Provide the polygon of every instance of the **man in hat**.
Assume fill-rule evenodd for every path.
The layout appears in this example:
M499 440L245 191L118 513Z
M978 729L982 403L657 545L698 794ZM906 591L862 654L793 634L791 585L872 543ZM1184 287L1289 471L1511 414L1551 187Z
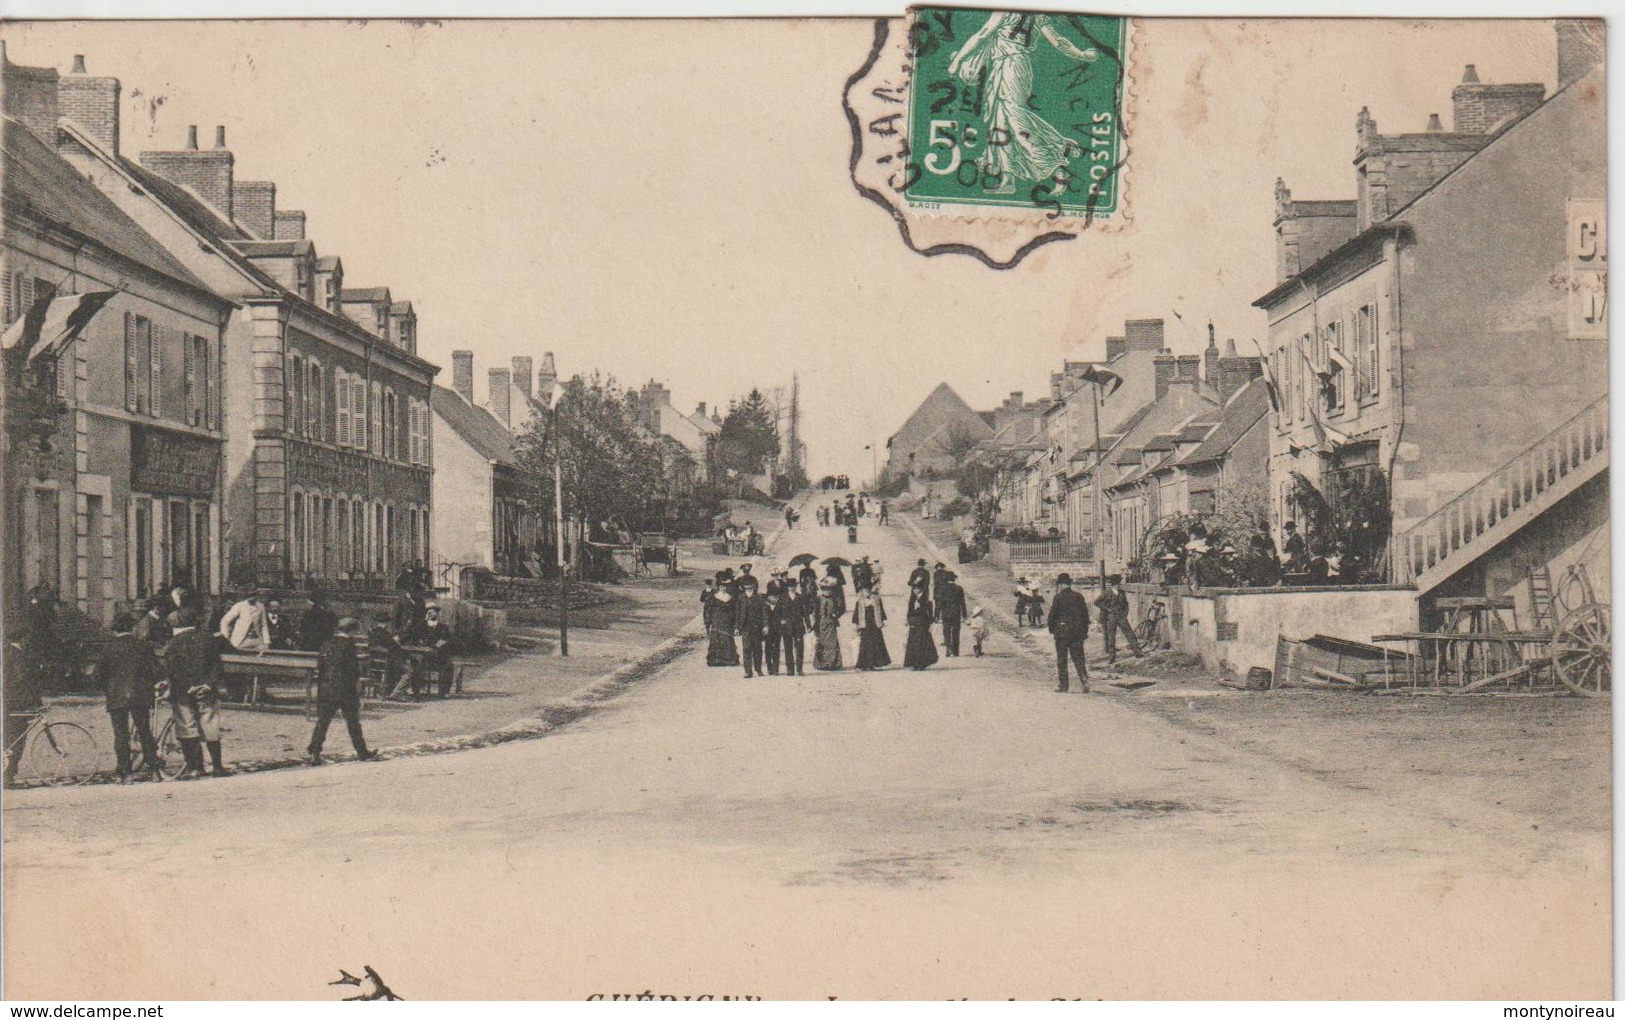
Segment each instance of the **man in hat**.
M125 784L135 781L130 741L132 725L139 742L146 771L154 782L161 778L157 749L150 723L150 715L154 702L154 685L162 679L162 671L153 646L135 636L136 621L130 614L121 612L116 615L112 623L114 637L104 648L95 666L96 678L106 694L105 705L113 732L118 782Z
M935 609L937 618L941 625L945 656L958 657L960 653L960 632L962 623L968 612L965 594L962 587L958 585L956 572L944 570L936 585Z
M451 695L455 679L455 665L452 655L453 634L451 627L442 619L442 610L438 604L432 603L426 606L424 625L419 636L421 646L432 649L425 662L426 671L433 671L436 676L438 697L445 698Z
M1048 629L1054 640L1057 658L1058 692L1065 693L1069 691L1068 660L1070 656L1078 674L1080 693L1089 693L1089 682L1084 645L1088 632L1090 621L1087 603L1082 595L1072 589L1070 574L1061 572L1056 579L1056 591L1050 613Z
M199 629L200 614L197 608L189 606L176 611L176 625L163 659L167 694L186 765L179 779L196 779L204 775L203 746L207 746L215 777L231 775L223 761L219 701L223 677L220 657L212 637Z
M1308 570L1309 560L1309 552L1307 544L1302 535L1298 534L1295 522L1288 519L1283 525L1284 540L1281 559L1283 572L1287 574L1302 574Z
M929 586L931 578L931 572L927 567L925 558L919 558L915 567L910 573L907 584L910 589L915 587L917 583L924 581L927 586L927 596L930 592Z
M310 606L301 617L299 625L299 649L309 652L319 651L336 630L338 618L326 605L324 596L319 591L312 591L309 596Z
M145 614L135 623L134 636L156 650L165 646L172 635L172 629L168 621L171 611L171 603L167 593L160 592L154 594L147 601Z
M759 592L755 578L747 574L740 578L737 617L737 629L741 639L741 660L746 678L766 674L764 666L764 645L767 621L764 597Z
M271 647L271 636L263 603L267 592L257 589L229 608L220 621L219 632L236 650L264 652ZM197 617L194 609L194 626L201 622ZM191 607L182 606L182 612Z
M781 592L775 621L770 621L768 638L771 650L775 627L782 650L782 659L785 675L804 675L804 638L811 614L797 587L788 586ZM770 670L774 661L770 657ZM811 600L816 603L816 594Z
M932 569L929 592L933 600L939 600L939 586L944 582L944 576L948 571L947 565L939 560Z
M334 715L342 713L351 742L358 759L364 761L376 759L378 754L367 747L361 724L360 665L353 641L358 625L355 619L347 617L337 623L337 632L324 643L318 654L317 679L317 718L308 747L307 763L313 766L320 765L327 732Z
M1095 600L1095 604L1100 613L1104 648L1109 663L1114 663L1117 656L1116 638L1119 633L1126 637L1133 657L1141 657L1143 653L1129 620L1130 606L1122 586L1123 580L1121 574L1114 574L1107 578L1107 586Z

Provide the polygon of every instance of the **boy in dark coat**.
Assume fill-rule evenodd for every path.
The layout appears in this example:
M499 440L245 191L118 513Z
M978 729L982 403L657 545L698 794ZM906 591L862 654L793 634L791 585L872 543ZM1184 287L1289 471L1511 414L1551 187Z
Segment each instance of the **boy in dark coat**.
M329 726L335 713L342 713L350 739L360 761L376 759L377 753L366 746L360 719L360 665L352 640L358 625L355 620L347 617L339 622L337 632L324 643L318 654L317 695L317 718L308 748L307 763L313 766L322 764L321 754Z
M135 781L130 738L132 725L139 741L145 768L153 782L161 779L156 746L150 723L150 714L154 704L154 687L162 678L162 671L153 646L134 636L136 622L128 613L119 613L112 622L114 637L102 653L95 666L96 679L106 693L106 708L113 732L118 782L125 784Z

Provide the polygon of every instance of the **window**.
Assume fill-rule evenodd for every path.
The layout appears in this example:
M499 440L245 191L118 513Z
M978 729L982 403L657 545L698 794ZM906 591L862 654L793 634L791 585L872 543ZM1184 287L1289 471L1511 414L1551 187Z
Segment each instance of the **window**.
M396 396L393 390L386 388L384 392L383 409L383 431L382 454L389 459L396 459L398 435L398 408Z
M1329 381L1322 386L1325 407L1329 410L1341 409L1344 405L1348 380L1341 366L1346 359L1341 360L1344 339L1341 320L1327 324L1323 331L1323 357L1320 363L1329 374ZM1338 358L1332 357L1335 351Z
M290 434L301 434L304 420L304 391L305 379L303 359L297 355L291 355L289 365L288 406L285 417L286 429Z

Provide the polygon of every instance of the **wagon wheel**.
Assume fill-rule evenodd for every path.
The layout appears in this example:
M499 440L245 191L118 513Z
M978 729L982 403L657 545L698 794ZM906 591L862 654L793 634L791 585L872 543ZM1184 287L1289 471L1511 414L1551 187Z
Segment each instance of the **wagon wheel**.
M1609 607L1592 602L1564 616L1554 633L1552 641L1552 660L1554 671L1561 682L1577 694L1592 697L1608 694L1611 689L1611 628Z

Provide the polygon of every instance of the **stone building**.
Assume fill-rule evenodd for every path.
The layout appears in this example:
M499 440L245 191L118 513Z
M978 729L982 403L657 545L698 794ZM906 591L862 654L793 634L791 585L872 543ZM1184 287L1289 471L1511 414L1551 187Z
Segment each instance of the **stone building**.
M3 242L0 246L0 290L4 296L3 327L9 328L41 300L104 291L116 292L61 354L25 367L21 351L7 352L5 370L8 435L4 459L4 607L12 620L25 591L43 582L99 623L109 623L115 608L179 581L206 592L219 589L221 575L223 427L228 406L221 388L224 325L233 308L57 154L59 119L111 102L112 129L117 129L117 81L87 77L81 60L70 75L11 64L0 48L0 91L4 96ZM53 430L46 451L11 428L16 413L35 405Z
M209 289L236 305L225 325L224 375L226 455L224 554L229 585L386 587L402 564L430 558L433 446L429 392L437 369L416 355L416 324L410 308L390 299L358 303L375 313L369 320L347 299L340 260L321 257L305 234L304 213L278 209L275 183L240 181L221 126L210 149L199 148L195 126L180 149L145 152L134 162L119 152L116 80L103 88L78 88L72 119L64 115L56 141L58 152L87 180L154 238Z
M933 389L896 432L885 442L889 454L882 473L889 478L952 473L959 465L956 450L962 455L972 446L991 437L994 433L988 417L973 410L945 381Z
M1367 109L1357 117L1354 201L1300 203L1278 182L1276 223L1279 284L1254 302L1269 317L1269 360L1281 407L1271 415L1271 477L1276 525L1295 513L1294 486L1313 485L1340 518L1386 510L1391 516L1392 542L1373 551L1396 582L1414 583L1422 593L1524 594L1530 570L1559 570L1584 558L1600 588L1607 571L1606 428L1607 346L1601 299L1605 268L1606 127L1602 90L1600 22L1560 21L1557 91L1548 97L1543 83L1487 84L1471 65L1454 91L1451 131L1434 115L1421 133L1384 135Z

